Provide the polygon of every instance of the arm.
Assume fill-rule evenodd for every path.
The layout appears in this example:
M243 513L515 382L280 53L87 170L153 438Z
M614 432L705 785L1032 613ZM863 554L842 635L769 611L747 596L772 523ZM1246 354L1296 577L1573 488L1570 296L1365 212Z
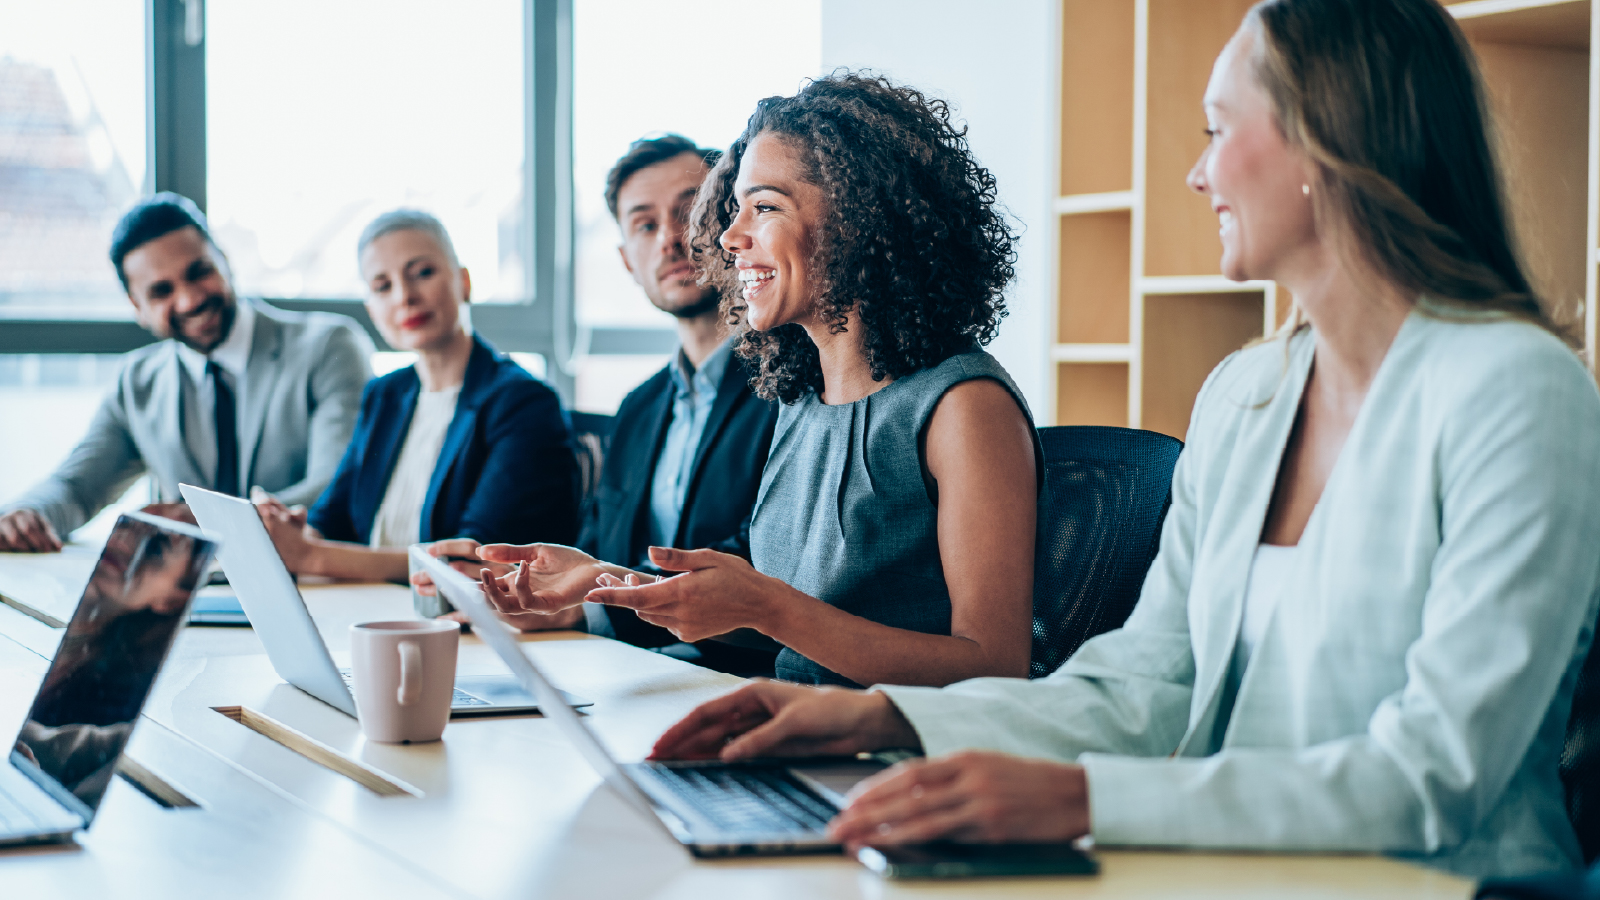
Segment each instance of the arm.
M588 599L634 608L647 623L663 625L685 640L699 640L742 627L753 628L822 665L860 683L884 682L939 685L982 675L1026 676L1030 653L1033 545L1037 510L1037 481L1030 425L1007 390L995 381L977 380L958 384L943 397L927 426L927 466L939 485L939 546L952 607L951 635L935 635L888 627L848 613L754 570L747 561L710 550L690 551L651 550L651 561L663 569L688 573L641 587L624 586L614 577Z
M566 544L575 539L578 531L577 489L577 466L558 396L540 382L519 380L501 387L479 415L485 417L484 442L488 450L472 493L467 500L453 534L440 534L439 538L462 537L484 542L526 543L535 541Z
M373 350L370 340L353 325L332 328L309 378L311 417L308 429L307 462L303 480L278 491L277 496L287 505L310 505L316 501L332 478L352 436L363 390L370 376L369 360Z
M119 497L146 468L140 452L127 426L119 381L103 399L84 437L59 467L45 480L8 506L6 510L33 509L41 515L58 536L65 537Z

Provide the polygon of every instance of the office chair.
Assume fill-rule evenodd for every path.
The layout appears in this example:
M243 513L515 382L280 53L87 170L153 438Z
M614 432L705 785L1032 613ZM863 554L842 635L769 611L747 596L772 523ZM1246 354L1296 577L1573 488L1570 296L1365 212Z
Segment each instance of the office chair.
M1039 429L1045 464L1045 502L1041 504L1036 545L1032 658L1029 677L1038 678L1052 673L1089 638L1122 625L1134 607L1158 547L1161 527L1169 504L1172 475L1183 443L1162 433L1114 427L1062 426Z
M614 416L605 414L574 411L570 413L575 452L579 466L579 522L585 521L599 484L604 460L614 428Z
M1600 854L1600 655L1592 647L1579 675L1574 695L1560 766L1560 775L1566 790L1567 811L1580 843L1585 863L1592 863Z

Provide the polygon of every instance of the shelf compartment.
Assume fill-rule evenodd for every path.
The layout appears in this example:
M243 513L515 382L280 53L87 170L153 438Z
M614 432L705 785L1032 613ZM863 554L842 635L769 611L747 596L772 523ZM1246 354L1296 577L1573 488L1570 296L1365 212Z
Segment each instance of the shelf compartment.
M1093 194L1078 194L1058 197L1053 204L1055 213L1062 215L1072 215L1133 209L1134 195L1132 191L1117 191Z
M1060 176L1059 191L1063 195L1126 191L1132 188L1133 158L1133 109L1135 41L1135 0L1062 0Z
M1457 19L1462 29L1471 40L1511 45L1535 46L1587 52L1590 46L1590 0L1562 0L1558 3L1547 0L1468 0L1449 5L1449 10Z
M1125 363L1105 362L1063 363L1057 365L1056 415L1055 422L1059 425L1102 425L1124 427L1128 425L1129 366Z
M1050 357L1053 362L1062 363L1105 363L1109 362L1130 363L1134 357L1131 344L1056 344L1051 348Z
M1061 217L1059 227L1059 254L1057 343L1106 344L1125 343L1129 340L1131 211L1111 211Z
M1585 260L1588 231L1589 107L1590 59L1585 48L1510 42L1519 34L1506 28L1469 30L1483 76L1496 126L1513 227L1532 285L1557 323L1576 328L1581 318L1586 286ZM1589 33L1589 2L1540 7L1465 20L1462 24L1488 22L1535 14L1574 13L1569 7L1580 7L1581 18L1567 24Z
M1206 377L1225 356L1264 334L1264 291L1237 291L1204 293L1151 295L1144 298L1141 407L1141 427L1184 439L1196 396Z
M1218 0L1201 3L1190 0L1149 0L1145 168L1144 275L1171 276L1220 274L1221 247L1217 235L1217 221L1206 198L1189 190L1185 179L1204 148L1206 123L1201 101L1216 57L1238 28L1252 0Z

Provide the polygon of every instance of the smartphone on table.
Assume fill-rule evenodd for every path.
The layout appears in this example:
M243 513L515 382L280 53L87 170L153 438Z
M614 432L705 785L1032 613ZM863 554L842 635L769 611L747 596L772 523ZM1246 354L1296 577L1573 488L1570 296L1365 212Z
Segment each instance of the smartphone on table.
M1098 864L1092 856L1068 843L975 844L946 842L924 844L872 847L862 847L856 857L868 868L887 878L894 879L1069 875L1093 875L1099 872Z

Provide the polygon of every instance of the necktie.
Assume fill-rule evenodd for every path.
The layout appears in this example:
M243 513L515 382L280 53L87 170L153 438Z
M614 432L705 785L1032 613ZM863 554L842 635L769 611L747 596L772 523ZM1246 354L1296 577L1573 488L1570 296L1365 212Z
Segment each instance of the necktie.
M232 496L240 494L238 469L239 459L234 395L220 366L208 360L207 369L215 400L214 416L217 456L214 484L215 491Z

